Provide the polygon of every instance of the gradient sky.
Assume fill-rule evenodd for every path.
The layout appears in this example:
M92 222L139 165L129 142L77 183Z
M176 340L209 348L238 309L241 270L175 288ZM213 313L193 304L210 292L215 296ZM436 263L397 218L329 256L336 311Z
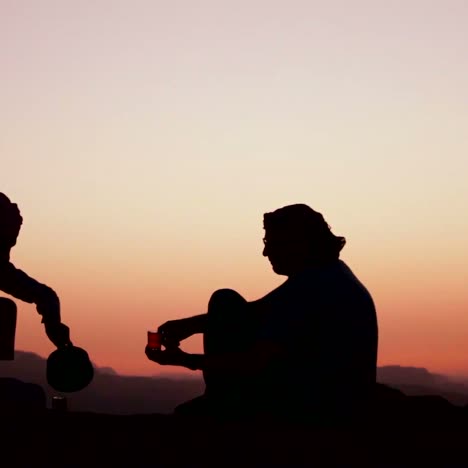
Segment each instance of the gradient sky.
M204 312L211 292L220 287L234 287L249 300L260 297L286 279L275 275L262 255L262 213L299 201L323 213L335 233L348 238L342 257L368 287L376 302L380 328L379 364L423 365L433 371L468 374L468 183L468 2L464 0L322 0L209 0L79 0L0 0L0 156L2 165L0 190L20 205L25 223L11 258L16 265L59 292L63 319L71 327L74 343L87 349L93 361L126 374L156 374L180 369L159 366L145 359L146 330L167 320ZM33 305L20 303L16 347L46 356L52 349ZM189 340L184 349L195 352L202 350L197 336Z

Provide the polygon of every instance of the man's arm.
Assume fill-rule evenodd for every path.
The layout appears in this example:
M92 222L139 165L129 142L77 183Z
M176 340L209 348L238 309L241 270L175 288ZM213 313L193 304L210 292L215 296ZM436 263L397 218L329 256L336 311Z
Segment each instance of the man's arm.
M190 354L184 352L178 348L165 350L153 350L146 348L145 353L149 359L162 365L172 365L185 367L192 370L213 371L217 373L221 373L243 375L253 375L266 368L271 361L282 354L283 350L280 344L270 341L260 341L249 350L241 352L216 355Z
M253 375L265 369L271 361L282 354L282 347L276 343L263 341L258 343L248 351L218 355L189 354L187 357L186 367L193 370L211 371L221 373L245 375Z
M207 314L203 314L181 319L169 321L158 327L158 331L163 334L163 344L170 347L179 346L180 342L195 334L204 333L206 325Z
M53 289L48 286L37 281L29 276L21 270L16 268L11 262L0 265L0 289L6 293L16 298L28 303L35 303L38 312L42 317L42 323L60 323L61 318L60 313L60 304L58 296Z
M8 294L23 301L30 303L35 303L37 311L42 317L42 322L45 327L45 332L49 339L55 346L59 347L71 345L69 328L65 324L61 323L60 304L59 298L53 289L44 284L40 283L22 271L16 268L10 263L2 262L0 265L0 289Z
M188 323L190 328L191 334L195 334L204 333L206 326L207 316L206 312L205 314L202 314L187 318Z

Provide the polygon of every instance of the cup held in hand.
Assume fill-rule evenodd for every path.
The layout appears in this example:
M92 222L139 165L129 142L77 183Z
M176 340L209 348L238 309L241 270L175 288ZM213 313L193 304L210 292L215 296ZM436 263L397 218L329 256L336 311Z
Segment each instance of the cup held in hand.
M162 335L160 332L156 331L148 331L147 336L148 334L147 346L151 349L153 349L160 350L162 345Z

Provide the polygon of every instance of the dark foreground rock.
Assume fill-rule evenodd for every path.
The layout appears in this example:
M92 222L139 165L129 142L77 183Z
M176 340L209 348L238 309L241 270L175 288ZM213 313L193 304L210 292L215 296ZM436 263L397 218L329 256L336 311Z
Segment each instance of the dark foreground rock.
M456 408L458 418L443 409L431 416L417 420L417 415L425 413L429 402L415 403L412 417L394 411L393 418L380 414L365 427L343 428L318 428L277 424L259 421L249 423L217 421L157 414L151 415L112 415L78 412L58 412L46 410L25 413L9 412L2 414L0 467L155 467L178 466L197 467L298 466L383 467L468 467L468 415L464 408Z

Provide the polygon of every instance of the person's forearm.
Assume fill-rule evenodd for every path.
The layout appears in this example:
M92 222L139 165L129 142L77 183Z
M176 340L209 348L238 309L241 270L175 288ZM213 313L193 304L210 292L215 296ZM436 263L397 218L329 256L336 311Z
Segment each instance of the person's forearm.
M214 355L214 356L199 354L187 354L185 367L186 367L192 370L199 370L220 373L243 375L248 375L255 374L262 367L261 360L249 353L231 353L233 354Z
M161 365L172 365L185 367L192 370L199 370L211 372L220 375L226 374L231 375L247 376L253 375L267 368L270 364L276 360L284 353L284 349L279 345L273 342L262 341L247 350L243 351L215 355L205 354L193 354L187 353L176 347L166 348L165 350L153 349L146 347L145 352L149 359Z
M29 303L35 303L39 314L43 316L43 322L60 322L60 303L57 295L53 289L46 285L39 282L21 270L16 268L12 263L4 263L0 265L0 289L16 298Z
M60 303L59 299L57 295L53 289L49 287L44 285L40 292L37 296L35 300L37 310L40 315L42 315L42 323L46 324L53 323L60 323L61 319L60 308Z
M199 370L217 373L235 374L242 375L253 375L268 367L269 364L283 355L284 349L281 345L275 342L262 340L256 343L253 347L241 352L227 353L216 355L190 354L186 355L185 367L194 370Z
M200 314L186 319L190 325L190 327L192 334L195 334L204 333L206 326L207 318L207 314Z
M9 262L2 262L0 265L0 289L10 295L16 298L29 303L34 303L38 292L42 285L36 280L32 278Z

